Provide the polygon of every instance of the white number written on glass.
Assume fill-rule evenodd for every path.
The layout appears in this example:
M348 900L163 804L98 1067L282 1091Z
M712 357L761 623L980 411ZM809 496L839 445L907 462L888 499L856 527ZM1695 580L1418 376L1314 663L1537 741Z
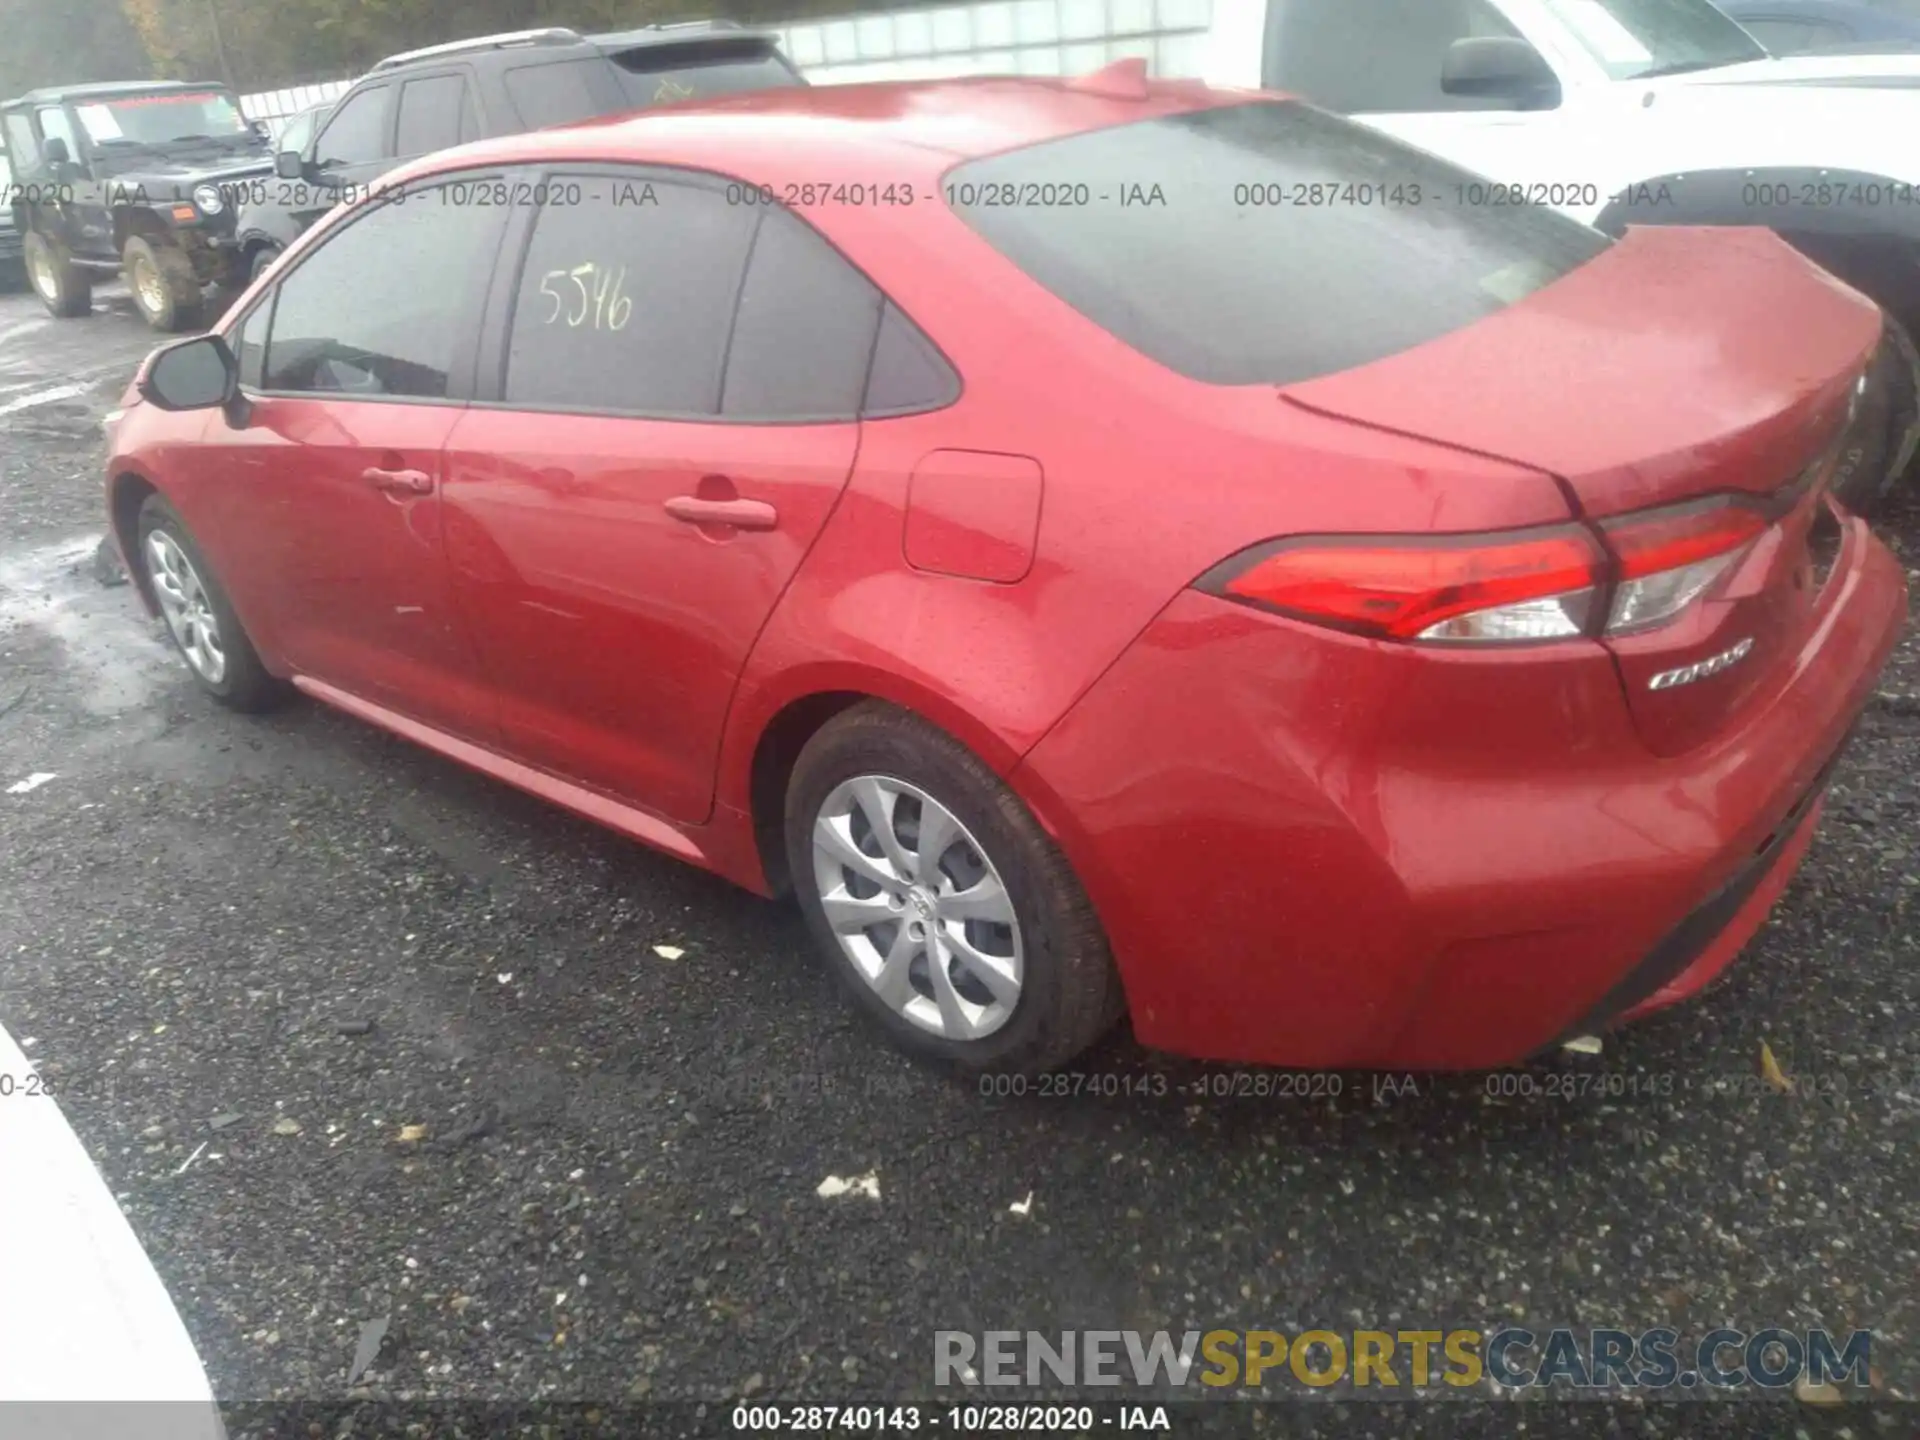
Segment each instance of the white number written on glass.
M632 315L632 300L622 292L627 268L623 266L616 271L598 263L589 261L572 267L551 270L542 277L538 292L551 302L551 308L543 323L550 325L564 322L570 328L588 327L595 330L618 331L624 329Z

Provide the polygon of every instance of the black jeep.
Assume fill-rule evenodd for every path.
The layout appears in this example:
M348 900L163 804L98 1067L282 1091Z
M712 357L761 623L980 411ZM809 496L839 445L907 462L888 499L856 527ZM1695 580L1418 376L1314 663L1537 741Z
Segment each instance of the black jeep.
M272 170L272 146L262 130L245 120L233 95L219 85L164 82L116 82L37 90L0 105L0 125L14 173L6 198L23 241L28 279L54 316L70 317L88 314L95 279L122 270L134 300L151 326L164 332L185 329L199 321L206 286L238 287L248 278L233 234L238 186Z

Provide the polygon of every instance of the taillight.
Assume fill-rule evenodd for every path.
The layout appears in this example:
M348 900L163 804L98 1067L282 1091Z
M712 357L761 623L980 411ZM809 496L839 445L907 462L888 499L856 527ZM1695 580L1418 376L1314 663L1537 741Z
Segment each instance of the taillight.
M1609 634L1626 634L1653 628L1674 618L1723 576L1769 526L1769 518L1757 509L1722 497L1635 515L1601 525L1618 562L1618 582L1613 590L1606 629Z
M1232 558L1201 578L1198 587L1228 599L1374 638L1404 641L1470 643L1534 642L1640 631L1670 621L1720 579L1770 523L1768 515L1736 499L1717 498L1607 521L1597 531L1575 524L1523 531L1423 537L1333 536L1271 541Z
M1244 554L1203 579L1201 588L1294 617L1381 638L1405 640L1535 640L1584 634L1601 557L1589 533L1578 526L1524 532L1423 538L1339 537L1285 541Z

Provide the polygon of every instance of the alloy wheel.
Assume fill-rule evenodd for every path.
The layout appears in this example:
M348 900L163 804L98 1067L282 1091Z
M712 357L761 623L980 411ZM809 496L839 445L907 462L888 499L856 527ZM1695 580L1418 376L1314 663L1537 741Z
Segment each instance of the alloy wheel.
M184 550L165 530L154 530L146 541L152 584L166 623L194 671L206 682L216 686L224 682L228 659L208 591Z
M861 774L840 784L826 797L811 828L815 879L824 915L846 959L889 1008L915 1026L949 1041L971 1041L990 1035L1009 1022L1020 999L1024 971L1021 927L1002 878L973 836L953 813L920 789L896 778Z
M166 298L162 280L155 266L144 258L134 260L130 278L138 301L143 311L150 317L159 315L165 308Z
M49 259L43 247L39 245L27 246L27 262L32 284L45 301L52 304L58 300L58 285Z

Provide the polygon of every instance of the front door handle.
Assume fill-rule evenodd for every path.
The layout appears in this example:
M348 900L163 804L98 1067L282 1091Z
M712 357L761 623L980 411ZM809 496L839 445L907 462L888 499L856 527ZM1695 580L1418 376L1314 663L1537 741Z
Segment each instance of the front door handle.
M425 472L409 469L387 469L376 467L370 467L363 472L363 478L377 489L390 494L411 495L423 495L431 493L434 487L433 479Z
M674 519L693 524L725 526L743 530L763 531L773 529L777 522L777 512L771 504L749 499L707 499L684 495L671 498L665 502L665 510Z

